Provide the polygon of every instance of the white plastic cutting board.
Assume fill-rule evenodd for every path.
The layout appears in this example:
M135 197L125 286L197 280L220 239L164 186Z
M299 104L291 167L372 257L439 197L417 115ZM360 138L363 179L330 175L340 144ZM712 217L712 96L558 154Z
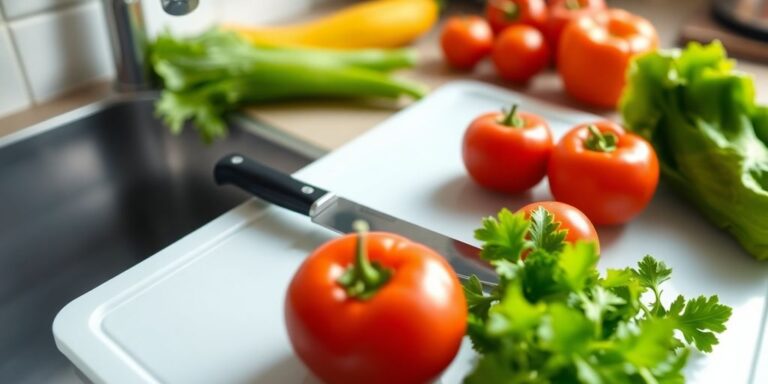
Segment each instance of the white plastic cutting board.
M284 293L294 270L313 248L332 237L332 233L312 224L308 218L253 200L227 213L159 253L70 303L58 315L52 328L60 350L92 381L115 383L301 383L316 382L291 352L282 320ZM526 98L522 95L480 83L458 82L441 88L358 139L296 173L296 177L375 208L473 244L472 233L482 217L496 213L503 206L513 210L530 201L550 199L546 181L524 196L508 196L482 191L467 179L460 158L461 137L467 125L476 115L518 102L522 109L545 116L558 137L571 126L597 117ZM600 268L628 266L649 253L673 266L673 281L664 287L667 299L678 295L719 294L721 301L734 307L733 317L713 354L695 355L686 373L690 383L768 383L768 340L762 342L768 291L768 264L756 262L743 252L731 238L712 227L688 205L662 188L646 212L624 227L598 228L603 250ZM458 383L470 367L473 355L466 342L455 362L441 379L443 383Z

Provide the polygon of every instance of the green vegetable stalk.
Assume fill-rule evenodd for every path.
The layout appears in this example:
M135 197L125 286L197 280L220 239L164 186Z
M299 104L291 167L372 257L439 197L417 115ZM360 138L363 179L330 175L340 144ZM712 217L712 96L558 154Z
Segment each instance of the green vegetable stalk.
M684 383L683 372L691 347L709 353L718 342L716 335L724 331L733 309L720 303L717 296L687 299L680 295L668 305L663 305L661 285L671 277L671 268L647 255L634 268L610 269L602 276L597 271L598 256L595 244L583 242L572 244L564 243L565 233L547 210L538 207L527 220L523 214L502 210L497 216L484 219L482 227L475 232L475 237L483 242L481 256L492 264L499 276L499 285L488 294L474 275L464 286L469 309L468 334L480 356L473 370L465 379L466 384L507 383L525 384L588 383L593 384ZM521 262L521 255L528 253L526 260Z
M654 52L638 57L630 67L628 84L620 103L620 109L627 127L648 139L656 149L665 181L698 207L715 225L731 233L747 251L757 259L768 260L768 106L756 105L753 79L748 75L734 70L734 61L728 59L725 50L718 41L704 46L693 42L686 49Z
M415 62L415 56L411 50L323 51L317 50L257 47L230 32L212 30L196 37L182 39L163 34L152 44L150 58L154 70L163 81L164 91L156 106L157 112L175 132L179 132L187 121L192 120L204 140L209 142L226 134L225 115L243 105L287 99L321 97L372 97L395 98L402 96L421 98L425 91L420 85L391 78L386 72L412 66Z

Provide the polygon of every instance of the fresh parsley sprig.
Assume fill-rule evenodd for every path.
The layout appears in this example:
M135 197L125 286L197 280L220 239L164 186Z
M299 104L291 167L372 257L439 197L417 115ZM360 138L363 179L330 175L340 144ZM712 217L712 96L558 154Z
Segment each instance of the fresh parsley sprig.
M725 325L731 315L731 308L720 303L717 296L702 296L688 300L679 295L668 307L663 302L661 285L671 278L671 268L650 256L645 256L634 268L610 269L601 277L597 270L598 252L595 244L580 242L573 244L564 242L566 231L561 229L551 213L541 207L531 213L528 219L521 213L514 214L504 208L496 217L485 218L475 235L483 244L481 256L492 264L500 277L499 285L488 294L475 276L464 285L469 308L468 333L480 356L473 370L465 379L465 383L684 383L683 372L691 347L709 353L718 342L716 335L726 330Z

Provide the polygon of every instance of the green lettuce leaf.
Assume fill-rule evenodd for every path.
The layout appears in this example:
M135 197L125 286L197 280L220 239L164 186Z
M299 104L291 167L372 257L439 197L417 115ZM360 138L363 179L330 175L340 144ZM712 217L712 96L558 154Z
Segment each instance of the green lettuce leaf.
M684 50L657 51L639 57L633 61L629 71L628 83L620 103L620 108L626 127L652 142L660 161L662 175L667 183L692 202L717 226L731 233L747 251L757 259L768 259L768 129L768 107L756 105L753 77L734 70L734 61L728 59L723 47L718 41L707 45L692 43Z

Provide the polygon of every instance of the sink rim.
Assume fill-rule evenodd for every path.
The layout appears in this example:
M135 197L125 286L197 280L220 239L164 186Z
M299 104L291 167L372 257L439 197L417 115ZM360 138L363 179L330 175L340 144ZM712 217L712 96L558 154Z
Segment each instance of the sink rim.
M62 113L25 127L1 137L0 138L0 150L5 147L36 136L76 121L93 115L121 103L126 103L136 101L144 101L156 99L160 94L156 90L130 94L111 93L104 98Z
M125 93L111 93L101 99L27 126L16 131L0 137L0 150L6 147L93 115L119 104L155 100L159 98L161 91L154 90ZM234 125L252 134L259 136L296 153L315 160L327 154L328 150L298 138L277 127L240 112L234 112L228 122L230 126Z

